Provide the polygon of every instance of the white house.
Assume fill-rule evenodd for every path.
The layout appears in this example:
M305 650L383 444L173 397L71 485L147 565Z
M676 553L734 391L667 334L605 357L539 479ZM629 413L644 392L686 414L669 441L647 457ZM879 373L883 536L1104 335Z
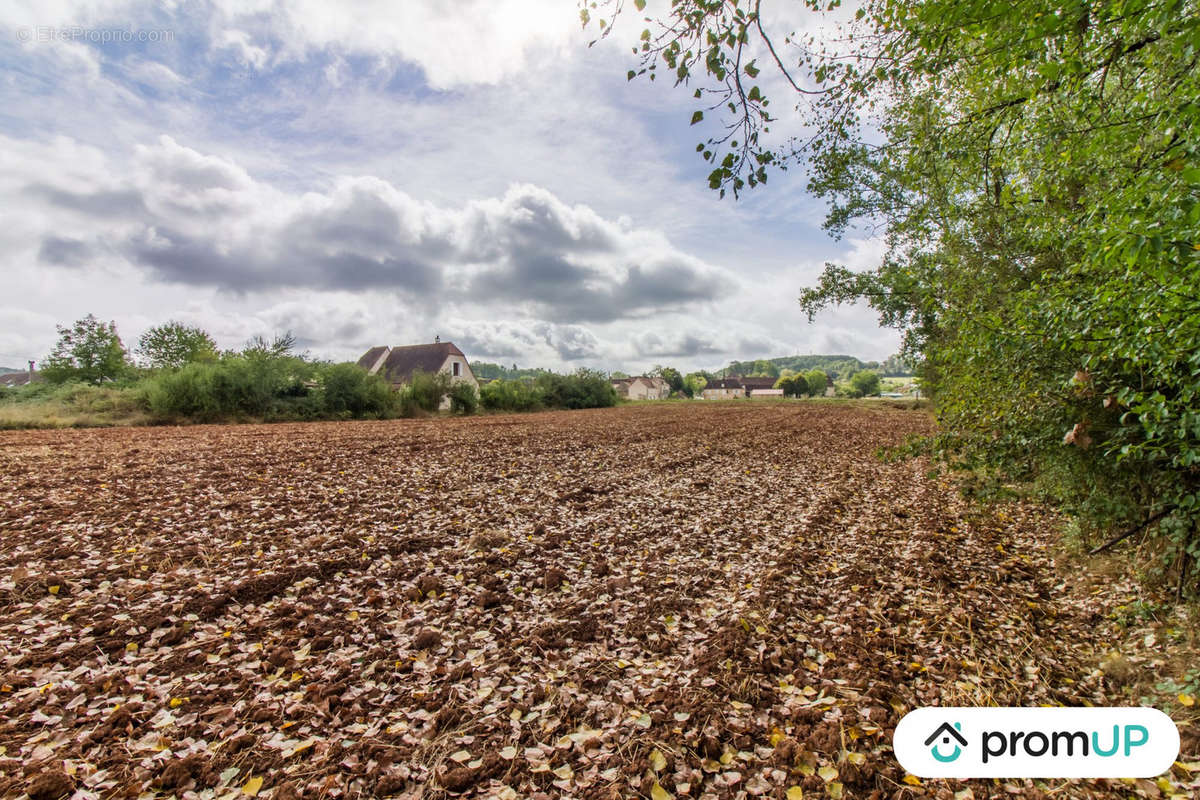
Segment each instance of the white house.
M371 348L356 362L371 374L379 374L397 388L410 382L414 372L420 371L431 374L442 372L450 376L452 383L467 382L478 389L478 383L464 354L453 343L436 341L431 344L413 345L396 347L380 346ZM449 398L442 401L443 410L449 408Z

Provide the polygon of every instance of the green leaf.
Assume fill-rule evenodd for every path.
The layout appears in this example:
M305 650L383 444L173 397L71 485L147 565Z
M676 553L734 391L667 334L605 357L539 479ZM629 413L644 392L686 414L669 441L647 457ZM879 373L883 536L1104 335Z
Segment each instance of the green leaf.
M704 116L703 111L697 110L692 115L690 124L694 125L703 120Z

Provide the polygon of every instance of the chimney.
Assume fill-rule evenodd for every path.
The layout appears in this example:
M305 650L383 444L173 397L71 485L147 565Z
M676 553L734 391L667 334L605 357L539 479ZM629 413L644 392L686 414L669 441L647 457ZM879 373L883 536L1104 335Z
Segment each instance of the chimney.
M29 380L32 384L34 378L35 370L35 360L28 360L29 372Z
M440 343L440 335L435 335L435 343Z

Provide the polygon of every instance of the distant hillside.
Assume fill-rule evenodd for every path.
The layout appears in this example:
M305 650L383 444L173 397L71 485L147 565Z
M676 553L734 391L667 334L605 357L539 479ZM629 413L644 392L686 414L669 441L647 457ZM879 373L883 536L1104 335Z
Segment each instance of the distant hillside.
M875 370L886 376L911 374L911 369L896 356L889 357L885 362L869 361L865 362L852 355L802 355L781 357L751 361L732 361L723 371L729 374L778 376L783 371L804 372L814 369L820 369L829 373L838 379L844 379L857 372L864 370Z
M0 374L10 373L17 372L23 372L27 370L27 367L22 368L12 367L0 367Z

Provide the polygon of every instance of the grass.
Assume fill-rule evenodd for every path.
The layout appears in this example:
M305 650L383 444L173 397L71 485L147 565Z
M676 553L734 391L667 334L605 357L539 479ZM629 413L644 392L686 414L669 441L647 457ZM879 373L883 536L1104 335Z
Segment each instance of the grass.
M55 387L40 385L10 393L0 400L0 430L44 428L129 426L150 424L151 420L138 389L131 387L68 384Z

